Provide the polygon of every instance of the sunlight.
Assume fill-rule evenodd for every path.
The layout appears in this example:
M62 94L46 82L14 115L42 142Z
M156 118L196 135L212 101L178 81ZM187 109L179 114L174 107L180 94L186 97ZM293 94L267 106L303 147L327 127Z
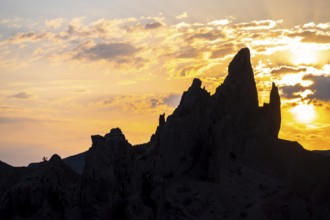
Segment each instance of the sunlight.
M316 116L316 112L313 105L303 104L299 104L290 110L290 111L294 116L297 122L304 123L308 123L313 122Z
M294 85L298 83L302 82L303 74L299 73L295 73L297 74L288 74L284 75L280 81L279 82L280 84L289 85L293 86Z
M318 60L318 54L317 50L313 47L313 45L302 44L298 44L297 46L292 49L291 50L292 62L297 65L302 64L312 64L317 62Z

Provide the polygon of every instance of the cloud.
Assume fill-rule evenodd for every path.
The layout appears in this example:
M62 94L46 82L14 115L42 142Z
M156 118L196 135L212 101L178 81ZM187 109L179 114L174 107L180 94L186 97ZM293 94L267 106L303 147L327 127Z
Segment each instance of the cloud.
M152 98L151 100L150 98L151 108L155 108L160 104L159 101L159 100Z
M254 21L246 23L242 23L236 24L233 26L238 29L246 30L250 30L267 29L271 29L275 27L278 23L282 23L284 21L280 20L275 21L273 20L262 20L258 21Z
M233 45L225 45L221 47L220 48L213 51L212 52L211 58L214 59L218 58L222 58L228 55L233 53L234 52L234 48Z
M94 61L97 60L106 60L110 61L113 59L123 57L132 56L139 50L129 44L123 43L101 43L93 46L89 47L85 45L81 45L78 49L78 51L73 58L78 59L85 59Z
M177 58L194 58L198 56L200 52L199 50L190 46L185 47L181 48L178 55L177 54Z
M312 81L312 84L311 84L307 86L303 86L299 83L294 85L285 85L280 87L283 95L287 98L290 99L298 98L302 98L305 100L316 101L317 104L317 100L322 101L330 101L330 75L315 75L310 74L303 76L302 80Z
M214 30L206 29L201 28L193 33L193 34L186 38L186 40L190 41L195 40L200 40L200 39L209 41L213 41L219 39L225 38L225 36L222 32L218 30Z
M313 83L310 87L311 91L312 89L313 94L309 95L308 97L312 99L316 99L326 101L330 101L330 75L321 75L317 76L313 75L307 75L303 78L306 80L310 80L314 82Z
M140 113L153 112L157 113L162 112L171 112L179 103L181 95L175 94L161 95L163 94L143 94L139 95L118 95L105 98L101 100L96 101L96 103L91 103L92 106L96 105L97 106L108 109L133 113Z
M46 21L46 26L59 28L53 29L35 29L17 33L1 43L7 47L8 41L22 46L21 50L11 47L7 48L9 56L0 61L0 65L10 63L14 55L18 60L23 51L26 56L31 58L25 62L35 61L46 59L57 65L73 64L78 65L87 65L94 64L104 68L109 67L104 65L111 65L113 73L123 73L131 76L142 75L143 78L150 79L159 75L166 75L170 78L184 78L188 79L196 76L208 81L208 85L215 87L221 82L216 81L223 77L233 54L241 48L250 46L253 63L263 59L264 65L258 67L258 74L269 77L273 80L277 80L284 75L290 73L304 73L309 72L309 67L295 65L290 51L293 45L302 51L307 44L301 41L303 36L312 40L311 36L329 36L328 23L314 24L307 24L290 28L279 28L280 20L263 20L247 22L237 22L232 18L221 19L202 23L193 23L183 22L176 24L167 23L164 17L141 17L139 18L107 19L103 18L89 23L83 18L75 18L69 21L58 19ZM330 54L330 44L318 45L317 52L319 56L319 67L329 62L327 58ZM43 40L50 40L47 42L38 42Z
M212 20L214 21L208 22L209 25L213 25L217 26L222 25L227 25L232 22L232 18L233 20L232 16L230 19Z
M0 25L2 25L10 29L20 29L18 28L22 27L22 25L23 19L19 18L14 18L16 19L8 19L0 20Z
M171 107L175 108L179 105L181 98L181 94L171 94L163 98L163 102L167 105Z
M298 98L302 96L299 94L305 90L307 89L299 84L295 84L297 85L289 86L282 86L281 89L282 93L284 96L285 97L289 99Z
M64 21L64 19L62 18L57 18L59 19L55 19L47 20L45 22L45 26L52 29L56 29L61 27Z
M186 12L182 12L180 15L176 16L176 19L181 19L188 18L188 13Z
M9 37L9 42L13 44L18 44L32 42L36 42L42 40L48 39L52 39L54 38L54 34L50 32L37 33L32 31L31 32L27 32L19 33L16 34L10 38Z
M9 97L10 98L24 99L28 99L34 96L34 95L26 93L27 92L21 92L17 93Z
M301 67L285 66L280 66L279 68L275 68L271 70L271 73L274 74L282 74L295 73L306 72L307 68L305 67Z
M201 74L201 68L205 67L204 66L203 64L195 64L197 65L193 65L185 67L181 69L180 68L179 74L178 76L183 78L187 77L191 78L196 77Z
M149 23L145 25L145 29L156 29L162 26L163 25L159 22L152 22L154 23Z
M312 30L311 30L300 31L302 32L292 33L287 36L294 37L300 37L302 42L313 43L323 43L325 44L330 43L330 34L327 32Z

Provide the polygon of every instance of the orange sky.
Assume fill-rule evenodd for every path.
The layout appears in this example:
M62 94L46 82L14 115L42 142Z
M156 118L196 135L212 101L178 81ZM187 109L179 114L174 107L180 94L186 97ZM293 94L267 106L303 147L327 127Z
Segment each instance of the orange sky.
M189 9L184 10L180 3L174 11L169 10L174 7L167 2L165 7L138 8L129 10L112 17L94 14L77 10L69 17L49 10L49 18L44 14L32 17L32 9L21 11L13 6L19 1L14 0L12 4L5 1L0 4L0 10L5 10L0 17L0 160L15 165L26 165L32 161L40 161L43 156L50 157L54 152L64 157L87 150L91 146L90 135L107 133L112 127L121 127L130 143L136 144L148 141L157 126L158 116L163 113L170 114L180 101L181 94L190 86L193 78L198 77L203 81L203 85L212 93L223 80L227 73L227 67L234 54L242 47L250 47L259 96L259 105L267 102L272 80L279 86L282 100L282 128L279 137L300 142L306 149L330 149L330 120L328 116L330 111L330 22L320 8L314 8L315 13L306 12L309 6L298 10L296 21L289 20L290 11L284 9L282 17L274 12L279 5L259 5L259 14L255 15L255 8L247 8L244 18L228 3L227 10L220 15L208 8L198 12L196 4ZM328 6L327 1L320 1L315 7ZM126 9L128 5L121 4L116 12Z

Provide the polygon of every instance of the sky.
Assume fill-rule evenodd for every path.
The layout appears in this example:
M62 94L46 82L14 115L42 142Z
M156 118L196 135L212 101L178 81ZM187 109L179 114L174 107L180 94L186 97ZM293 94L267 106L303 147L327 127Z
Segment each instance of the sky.
M146 143L156 128L161 113L171 114L180 101L182 92L188 89L194 77L200 78L207 90L213 93L226 77L228 64L240 48L249 47L259 94L259 106L268 101L272 82L279 86L282 103L282 124L280 138L297 141L309 150L330 150L330 20L329 16L330 2L326 0L295 0L289 1L249 0L159 1L140 0L139 2L126 0L111 1L99 0L89 1L1 0L0 7L0 160L15 166L25 166L32 162L41 161L44 156L50 158L53 153L59 154L62 158L85 151L91 146L90 136L96 134L104 135L115 127L120 127L131 144Z

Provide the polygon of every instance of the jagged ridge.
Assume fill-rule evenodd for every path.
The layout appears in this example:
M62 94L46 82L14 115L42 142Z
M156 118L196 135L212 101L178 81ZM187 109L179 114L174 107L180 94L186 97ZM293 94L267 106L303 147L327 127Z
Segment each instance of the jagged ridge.
M56 156L52 157L50 161L22 170L10 167L10 174L16 178L9 178L8 174L2 175L7 181L0 188L4 194L0 201L0 216L7 219L17 217L43 219L50 215L55 219L235 219L239 218L262 219L325 219L330 216L329 209L330 199L330 176L322 172L322 168L330 166L330 158L306 151L298 143L277 139L281 123L280 100L278 89L273 82L270 94L270 102L259 107L256 86L248 47L239 51L228 67L228 76L212 96L202 87L202 82L195 78L189 89L184 93L177 109L166 120L164 114L159 116L159 125L148 143L136 146L131 146L119 128L112 129L109 134L92 136L92 145L85 155L85 164L81 176L75 173ZM33 192L38 190L37 194L29 193L22 195L22 191ZM33 207L29 211L24 207ZM0 164L0 168L7 166Z

